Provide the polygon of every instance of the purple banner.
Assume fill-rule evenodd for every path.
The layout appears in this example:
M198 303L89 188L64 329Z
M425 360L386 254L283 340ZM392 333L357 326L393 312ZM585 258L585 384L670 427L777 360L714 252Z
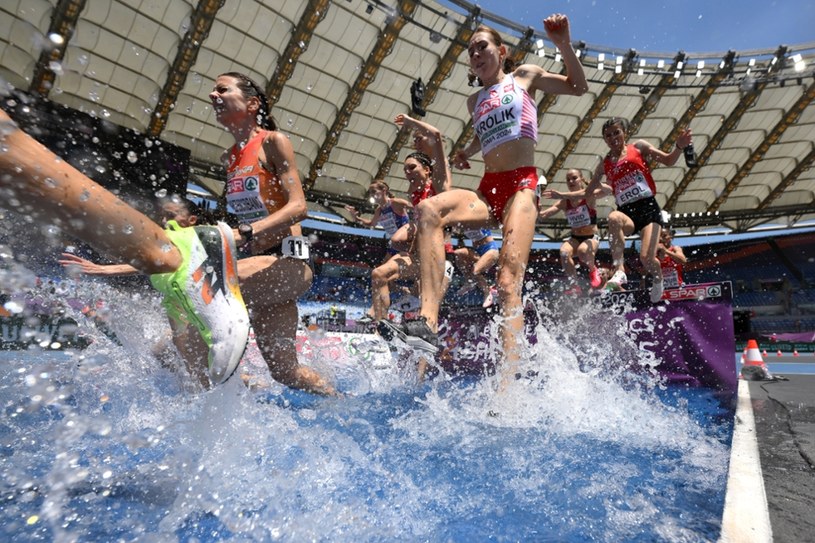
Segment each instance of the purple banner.
M655 368L672 383L683 383L689 386L710 388L735 394L738 380L734 355L735 349L734 325L731 306L732 292L730 282L686 286L681 289L666 290L665 301L655 305L651 303L645 291L616 292L603 297L601 304L610 309L626 307L625 316L629 334L640 351L649 351L660 361ZM476 373L491 365L493 357L488 334L484 333L491 317L483 312L467 314L450 315L444 324L443 345L438 361L448 372ZM529 326L529 342L535 343L534 326ZM533 322L536 318L535 313L527 313L527 323Z

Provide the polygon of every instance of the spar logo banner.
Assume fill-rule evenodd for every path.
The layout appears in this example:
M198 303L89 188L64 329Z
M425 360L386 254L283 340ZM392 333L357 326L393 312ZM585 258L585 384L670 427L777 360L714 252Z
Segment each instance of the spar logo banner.
M669 301L712 300L721 300L729 303L732 299L732 289L730 281L720 283L707 283L686 285L682 287L673 289L666 289L661 300ZM608 295L604 295L604 306L632 304L649 304L648 293L644 291L621 291L619 292L612 292Z

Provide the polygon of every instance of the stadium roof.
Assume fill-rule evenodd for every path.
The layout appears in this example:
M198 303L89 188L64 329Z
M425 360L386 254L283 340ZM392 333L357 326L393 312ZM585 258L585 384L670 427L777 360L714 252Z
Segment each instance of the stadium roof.
M468 94L466 44L478 22L499 28L517 59L558 73L564 67L542 31L522 27L460 0L454 13L433 0L228 0L171 1L5 0L0 6L0 76L9 85L191 150L195 182L217 194L224 179L218 157L233 141L216 121L207 96L218 73L241 70L266 87L279 127L291 137L311 208L347 217L343 203L365 206L364 193L371 179L384 178L397 192L407 189L401 166L410 139L391 122L397 114L411 111L411 85L419 76L425 84L425 119L443 130L450 154L473 137L465 103ZM741 233L771 222L793 227L815 221L815 76L815 42L775 49L710 53L660 53L618 49L575 42L591 86L583 97L543 96L538 106L541 119L536 161L554 188L563 188L566 168L594 169L605 149L599 127L611 115L631 119L634 134L668 150L683 127L691 127L700 168L659 167L654 170L661 205L672 214L672 226L701 232L709 226ZM454 171L454 186L474 189L484 168L477 156L470 171ZM556 240L568 231L563 217L542 223L538 232ZM604 199L598 212L605 217L614 202Z

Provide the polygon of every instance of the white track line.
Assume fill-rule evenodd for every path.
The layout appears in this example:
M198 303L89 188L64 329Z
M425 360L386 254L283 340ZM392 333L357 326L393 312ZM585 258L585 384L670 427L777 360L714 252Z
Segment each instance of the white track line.
M737 409L736 410L727 488L723 516L720 543L764 543L773 541L768 508L758 450L754 416L751 403L748 381L739 380Z

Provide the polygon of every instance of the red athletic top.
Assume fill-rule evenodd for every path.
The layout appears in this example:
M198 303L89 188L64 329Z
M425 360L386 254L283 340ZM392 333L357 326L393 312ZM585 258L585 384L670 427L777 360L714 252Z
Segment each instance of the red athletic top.
M575 229L597 224L597 216L596 209L589 206L585 199L573 204L572 201L567 199L565 212L568 223L571 229Z
M656 194L656 186L649 167L638 150L634 145L630 144L625 147L625 155L615 162L607 157L604 161L604 172L613 190L615 197L618 206L632 203L645 198L652 197Z
M414 206L418 205L422 201L436 195L436 192L431 182L422 187L411 193L411 201Z
M684 284L683 275L683 266L672 259L670 255L666 255L660 262L663 278L663 283L666 288L678 288ZM672 245L669 249L673 249Z

